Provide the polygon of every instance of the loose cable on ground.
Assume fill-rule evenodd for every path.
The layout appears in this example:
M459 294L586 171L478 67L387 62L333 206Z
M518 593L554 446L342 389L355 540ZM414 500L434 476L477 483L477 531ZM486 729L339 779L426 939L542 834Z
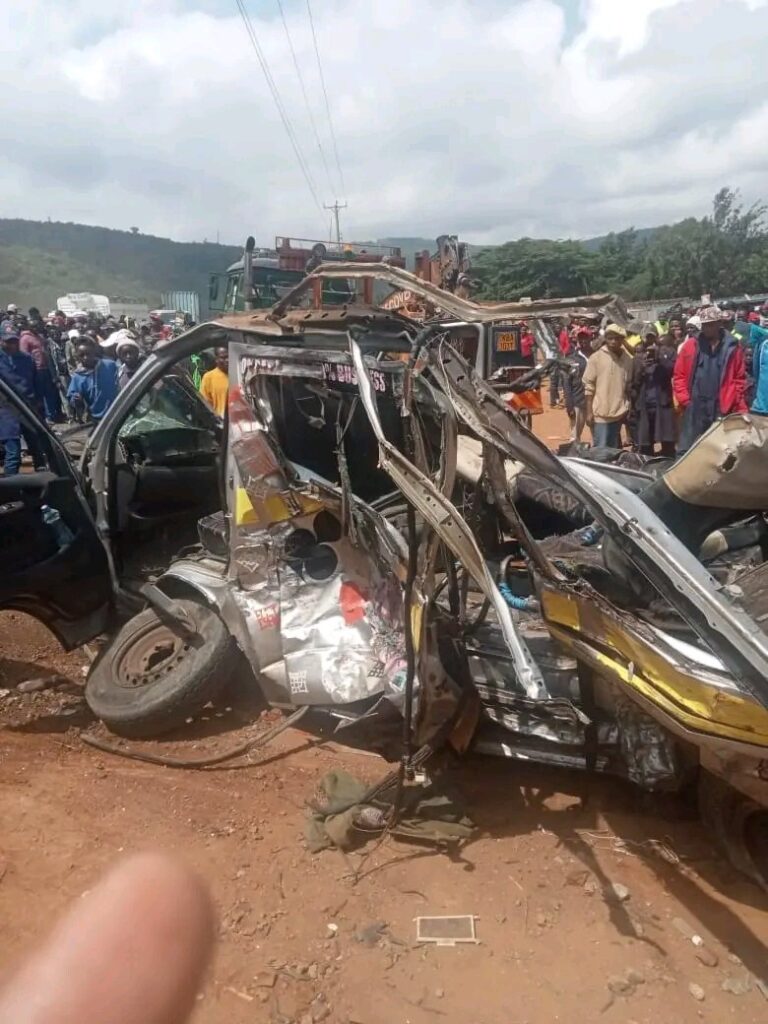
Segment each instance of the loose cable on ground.
M125 749L91 734L83 733L79 736L82 742L103 752L130 759L172 768L183 769L212 767L241 756L266 745L282 733L299 722L309 710L309 706L302 706L277 725L256 737L220 754L205 758L189 759L180 759L167 756Z

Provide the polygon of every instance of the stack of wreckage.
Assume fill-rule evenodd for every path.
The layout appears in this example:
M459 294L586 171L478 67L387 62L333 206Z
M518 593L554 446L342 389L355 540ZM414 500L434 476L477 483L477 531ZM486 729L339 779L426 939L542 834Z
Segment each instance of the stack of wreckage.
M473 303L393 266L322 265L272 309L234 315L195 328L150 356L89 440L73 483L91 502L54 498L72 538L46 555L65 566L69 597L22 566L0 583L0 604L38 614L68 646L107 636L86 684L90 707L114 730L128 736L156 735L177 725L215 697L232 673L249 674L270 704L283 709L310 707L344 735L403 759L406 774L442 745L581 770L613 773L652 791L698 787L705 814L736 864L764 884L768 875L768 610L766 423L758 416L734 416L721 421L675 464L595 451L559 458L528 430L494 375L493 338L524 320L533 327L541 357L534 376L559 359L551 319L585 309L620 320L623 306L612 296L492 306ZM179 366L203 348L229 345L230 401L226 425L199 408ZM430 315L417 321L387 303L318 308L323 280L371 281L420 298ZM6 481L3 500L22 501L19 517L35 514L29 495L11 495ZM156 570L151 584L138 577L142 553ZM91 584L74 595L71 580L79 574ZM197 545L181 549L195 530Z

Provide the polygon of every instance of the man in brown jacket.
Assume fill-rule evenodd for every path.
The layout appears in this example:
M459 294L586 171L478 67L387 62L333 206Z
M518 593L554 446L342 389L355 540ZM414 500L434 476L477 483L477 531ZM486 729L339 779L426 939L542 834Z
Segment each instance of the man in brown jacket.
M584 375L583 382L586 398L586 423L591 427L594 447L621 448L620 430L629 410L629 385L632 369L632 359L624 347L627 335L623 328L611 323L605 330L605 344L590 356Z

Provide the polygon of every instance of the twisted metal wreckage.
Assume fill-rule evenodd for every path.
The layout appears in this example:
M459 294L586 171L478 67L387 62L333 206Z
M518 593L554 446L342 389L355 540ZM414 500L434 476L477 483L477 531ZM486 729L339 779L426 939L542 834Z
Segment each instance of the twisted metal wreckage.
M559 358L549 318L583 307L622 317L614 296L487 307L450 295L393 267L322 266L270 311L233 316L200 326L153 355L109 413L115 425L125 422L134 392L144 394L177 361L214 344L229 344L231 386L226 454L226 514L204 521L201 548L177 558L143 595L170 639L171 677L151 658L128 686L119 679L129 623L116 631L88 680L91 708L115 729L132 734L157 732L208 699L232 666L234 643L248 660L267 701L280 708L313 708L380 748L396 725L405 775L426 752L443 744L530 761L615 773L651 790L699 785L705 812L734 862L764 884L768 875L768 635L768 564L763 558L768 473L754 474L765 458L768 428L762 417L729 417L672 467L654 461L631 469L619 462L557 456L535 437L483 374L483 332L489 325L526 318L547 364ZM409 288L434 307L432 321L420 324L373 305L328 309L294 308L334 276ZM90 481L102 539L114 532L114 490L109 485L116 427L104 422L90 440L80 468ZM207 636L212 615L227 633L212 646L219 665L200 670L201 647L180 642L177 628ZM170 685L189 656L197 687L183 702ZM478 333L472 364L459 351L468 329ZM586 547L579 528L591 524L601 544ZM705 567L702 550L715 553Z

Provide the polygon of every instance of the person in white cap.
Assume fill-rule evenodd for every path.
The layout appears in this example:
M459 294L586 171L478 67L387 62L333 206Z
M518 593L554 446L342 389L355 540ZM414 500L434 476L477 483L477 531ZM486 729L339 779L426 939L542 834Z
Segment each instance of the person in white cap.
M618 324L609 324L605 329L603 346L593 353L589 360L583 376L583 382L586 399L586 423L592 429L594 447L621 448L621 427L629 411L629 385L632 369L632 358L624 348L628 332Z
M678 352L673 375L673 390L676 403L683 413L678 449L679 455L685 452L719 419L734 413L746 413L748 409L746 401L747 380L744 350L726 326L729 321L725 312L715 305L703 308L699 313L701 328L698 336L688 337Z
M701 330L702 324L701 317L696 314L692 314L688 319L686 323L686 338L679 344L677 349L679 353L685 341L690 337L697 337Z
M81 333L77 328L72 328L67 332L65 344L65 358L70 375L78 369L79 363L77 352L77 348L81 338Z
M117 342L116 351L119 364L118 379L119 390L123 390L134 376L143 360L141 350L137 340L130 336L127 331L116 332L122 336Z
M16 305L10 302L0 317L0 330L5 330L9 328L17 328L17 323L18 309Z

